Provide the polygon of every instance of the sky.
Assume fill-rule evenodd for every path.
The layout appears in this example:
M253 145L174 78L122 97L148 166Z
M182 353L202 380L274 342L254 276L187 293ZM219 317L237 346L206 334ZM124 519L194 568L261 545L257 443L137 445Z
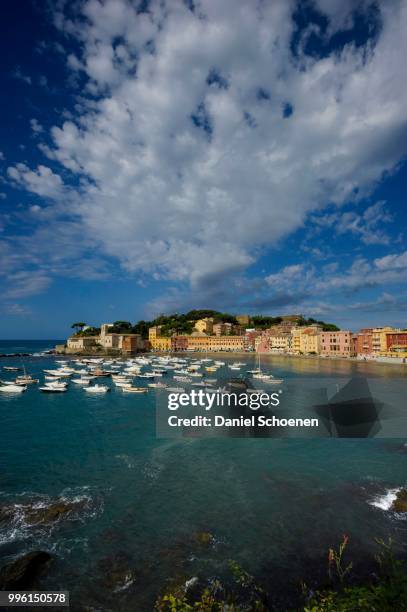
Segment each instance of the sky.
M383 325L406 326L407 296L406 192L407 110L407 1L331 0L78 0L4 0L2 4L0 70L0 338L64 338L77 320L93 325L118 320L150 319L159 313L184 312L192 308L211 308L229 312L273 315L299 313L339 324L344 329Z

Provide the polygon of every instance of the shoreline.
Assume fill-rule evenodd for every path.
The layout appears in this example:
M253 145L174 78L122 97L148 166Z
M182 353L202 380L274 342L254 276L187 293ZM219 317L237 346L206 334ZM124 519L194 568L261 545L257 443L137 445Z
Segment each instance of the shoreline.
M382 365L390 365L403 366L407 365L407 361L398 361L399 358L381 358L385 360L368 357L364 358L339 356L329 356L305 354L296 354L244 351L145 351L141 351L133 354L111 353L107 351L101 352L60 352L53 349L45 352L41 357L89 358L105 358L118 359L135 358L139 356L169 355L174 356L195 356L198 358L203 355L247 357L260 355L264 357L291 359L311 360L312 361L319 360L325 362L342 362ZM35 353L0 353L0 359L40 356Z

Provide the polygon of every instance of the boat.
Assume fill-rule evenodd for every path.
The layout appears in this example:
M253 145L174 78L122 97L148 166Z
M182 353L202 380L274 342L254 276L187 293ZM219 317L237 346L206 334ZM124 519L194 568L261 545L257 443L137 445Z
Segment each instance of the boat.
M167 391L169 392L176 393L183 393L185 392L185 388L181 387L167 387Z
M104 385L100 385L96 384L97 385L90 386L86 388L84 388L84 391L91 393L105 393L109 391L110 391L110 387Z
M20 367L12 366L3 366L3 370L10 371L21 371L21 369Z
M70 382L80 385L89 385L90 381L91 380L82 378L80 379L72 379L72 381Z
M185 376L173 376L173 379L182 382L192 382L192 381L189 377Z
M129 387L123 387L123 392L130 393L147 393L148 391L148 389L144 387L135 387L131 386Z
M68 387L64 386L56 386L51 384L39 388L41 392L50 393L55 393L66 392Z
M107 377L111 376L111 372L107 372L99 368L95 368L97 369L92 370L92 374L96 377Z
M67 382L60 381L57 381L53 382L49 382L44 384L45 387L60 388L67 388Z
M32 376L27 374L25 367L24 368L24 374L16 377L16 384L36 384L40 381L38 379L34 379Z
M156 382L152 383L148 383L148 387L154 388L158 388L161 389L166 388L166 385L164 383L160 382Z
M3 386L0 386L0 391L6 393L21 393L25 391L26 391L27 387L22 385L11 384L7 384Z

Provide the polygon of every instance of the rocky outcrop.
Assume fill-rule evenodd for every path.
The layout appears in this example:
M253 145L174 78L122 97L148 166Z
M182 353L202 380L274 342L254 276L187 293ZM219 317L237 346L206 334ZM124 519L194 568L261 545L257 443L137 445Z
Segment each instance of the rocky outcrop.
M401 489L397 494L396 498L393 502L391 507L391 511L392 510L396 512L401 513L407 512L407 489Z
M43 551L33 551L22 556L4 566L0 570L0 590L22 590L30 588L51 560L51 555Z

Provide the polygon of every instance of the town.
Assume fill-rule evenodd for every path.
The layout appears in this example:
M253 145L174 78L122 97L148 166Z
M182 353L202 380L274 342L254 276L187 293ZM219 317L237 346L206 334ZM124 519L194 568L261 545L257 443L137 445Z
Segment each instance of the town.
M119 354L132 354L144 351L167 352L251 352L298 356L318 356L328 358L350 358L395 363L407 363L407 330L389 326L361 329L357 332L339 329L336 325L305 318L301 315L269 317L242 315L227 315L213 311L191 311L185 315L161 316L150 324L142 321L134 326L127 322L105 323L98 329L78 322L72 326L76 331L67 341L66 345L56 345L56 353L73 354L96 353ZM208 315L199 317L201 313Z

